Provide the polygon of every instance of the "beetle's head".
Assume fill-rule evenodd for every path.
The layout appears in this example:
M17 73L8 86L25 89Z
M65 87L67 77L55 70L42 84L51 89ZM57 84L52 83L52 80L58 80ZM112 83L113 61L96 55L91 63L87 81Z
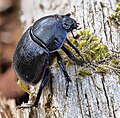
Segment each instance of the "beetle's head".
M60 16L60 21L64 29L68 32L72 31L73 29L77 29L78 28L78 24L74 19L70 18L70 14L68 14Z

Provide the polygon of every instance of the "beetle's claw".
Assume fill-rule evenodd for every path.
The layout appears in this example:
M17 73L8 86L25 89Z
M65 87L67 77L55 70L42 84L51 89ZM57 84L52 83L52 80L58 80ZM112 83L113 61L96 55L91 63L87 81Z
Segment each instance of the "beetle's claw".
M72 82L70 78L67 78L66 81L66 85L65 83L66 87L66 96L68 96L69 83Z
M69 82L66 82L66 96L68 96L68 94Z
M17 106L16 109L23 109L21 108L26 109L27 108L28 109L34 107L35 107L33 103L33 105L31 104L24 104L24 106Z

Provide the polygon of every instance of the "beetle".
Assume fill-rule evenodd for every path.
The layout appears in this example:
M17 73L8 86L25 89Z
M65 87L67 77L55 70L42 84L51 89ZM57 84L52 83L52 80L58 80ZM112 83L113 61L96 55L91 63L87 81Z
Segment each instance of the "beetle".
M64 75L66 79L66 96L68 90L69 82L71 82L71 80L62 62L62 58L60 55L58 50L61 49L67 54L69 58L77 64L82 66L84 62L84 58L78 59L73 55L71 51L66 48L64 44L65 44L66 41L70 47L71 47L80 55L79 51L78 50L67 38L67 34L68 32L72 32L74 29L78 29L78 23L72 18L70 18L70 14L63 15L59 15L55 14L55 15L46 16L36 21L33 25L32 27L31 25L23 35L17 45L13 58L13 67L19 79L26 82L34 85L36 84L42 79L37 95L37 96L34 102L31 106L33 106L37 107L43 89L46 84L47 83L50 76L50 71L49 66L51 65L51 61L50 60L56 57L57 58L57 62Z

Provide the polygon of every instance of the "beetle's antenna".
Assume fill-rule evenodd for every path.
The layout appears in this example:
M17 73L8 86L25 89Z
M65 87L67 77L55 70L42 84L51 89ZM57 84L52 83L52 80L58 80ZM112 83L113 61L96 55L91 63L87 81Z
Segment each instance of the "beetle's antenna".
M79 30L82 28L80 27L78 26L81 24L77 23L77 27L79 27L79 28L76 29Z
M79 30L82 28L80 27L78 28L76 29Z

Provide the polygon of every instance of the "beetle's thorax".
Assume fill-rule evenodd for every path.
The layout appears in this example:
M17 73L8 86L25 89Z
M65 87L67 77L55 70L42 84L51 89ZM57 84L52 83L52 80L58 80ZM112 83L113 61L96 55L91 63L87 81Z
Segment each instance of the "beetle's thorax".
M45 17L41 19L40 19L34 23L34 24L31 28L31 36L34 41L35 42L39 45L41 46L41 45L48 50L49 53L52 53L56 51L60 48L61 48L65 41L67 35L67 31L64 29L60 23L58 18L57 15L52 16L46 17Z

